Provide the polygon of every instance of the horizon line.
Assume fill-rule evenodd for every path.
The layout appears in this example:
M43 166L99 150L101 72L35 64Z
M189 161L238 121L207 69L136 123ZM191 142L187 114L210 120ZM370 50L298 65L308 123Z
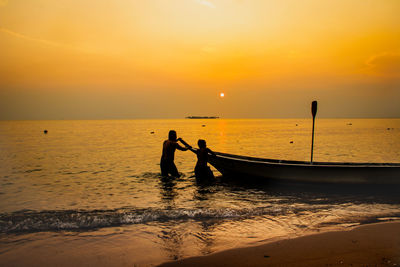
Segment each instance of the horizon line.
M155 118L78 118L80 119L75 118L71 118L49 119L0 119L1 122L8 121L90 121L113 120L192 120L189 118L182 117L176 118L178 117L172 118L159 118L153 117ZM246 119L250 120L271 119L276 119L274 120L283 119L312 119L311 115L310 117L241 117L228 117L210 118L206 118L194 119L197 120L242 120ZM317 117L317 119L400 119L400 117Z

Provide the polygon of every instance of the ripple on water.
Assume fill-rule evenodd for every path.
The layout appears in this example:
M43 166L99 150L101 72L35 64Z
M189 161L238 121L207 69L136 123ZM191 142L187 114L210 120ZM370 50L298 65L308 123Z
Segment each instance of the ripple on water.
M41 169L29 169L31 170L26 170L25 173L39 172L43 170Z

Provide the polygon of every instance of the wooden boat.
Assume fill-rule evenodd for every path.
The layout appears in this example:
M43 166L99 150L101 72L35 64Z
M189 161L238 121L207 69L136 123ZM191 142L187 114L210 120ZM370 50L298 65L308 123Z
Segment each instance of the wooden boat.
M235 155L224 153L215 152L215 156L209 155L209 163L225 176L238 176L244 179L251 177L298 182L329 183L371 184L400 184L400 163L350 163L328 162L312 162L267 159L252 157Z
M329 162L313 162L314 131L316 112L317 114L317 101L313 101L311 107L311 111L313 119L312 127L311 162L301 161L277 160L235 155L231 154L215 152L215 155L209 155L209 163L225 176L239 176L242 180L251 177L297 182L332 183L363 184L400 184L400 163L351 163ZM185 141L181 140L186 146L190 147ZM195 153L195 149L189 148Z

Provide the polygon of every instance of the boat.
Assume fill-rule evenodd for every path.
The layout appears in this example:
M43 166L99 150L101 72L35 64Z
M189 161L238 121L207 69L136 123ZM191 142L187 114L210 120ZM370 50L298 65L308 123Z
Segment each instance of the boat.
M213 155L210 154L208 161L213 166L224 176L239 177L243 179L254 177L262 178L265 180L273 180L295 182L328 183L353 184L400 184L400 163L361 163L339 162L313 162L314 133L315 119L317 111L317 101L313 101L311 107L312 119L312 127L311 161L303 161L279 160L236 155L217 152ZM182 140L182 142L190 148L195 154L195 150Z
M277 180L295 182L358 184L400 184L400 163L365 163L331 162L314 162L268 159L215 152L215 155L209 155L209 163L219 171L223 176L238 177L245 179L253 177L271 180Z

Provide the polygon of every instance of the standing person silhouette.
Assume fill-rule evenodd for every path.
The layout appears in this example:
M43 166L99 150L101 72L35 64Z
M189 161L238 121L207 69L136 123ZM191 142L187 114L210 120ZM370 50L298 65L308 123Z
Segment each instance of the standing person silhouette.
M168 140L163 141L163 147L161 159L160 163L161 171L161 175L163 176L167 176L170 174L175 177L180 177L180 175L174 163L174 158L175 150L177 149L183 151L189 150L188 149L188 147L183 147L178 144L177 141L181 141L181 137L177 139L177 135L175 130L171 130L169 131Z
M197 180L214 180L214 176L212 171L211 171L210 167L207 166L208 158L209 154L215 156L215 153L207 147L206 142L205 140L199 139L198 142L199 150L198 148L196 152L198 161L197 162L195 168L195 175Z

